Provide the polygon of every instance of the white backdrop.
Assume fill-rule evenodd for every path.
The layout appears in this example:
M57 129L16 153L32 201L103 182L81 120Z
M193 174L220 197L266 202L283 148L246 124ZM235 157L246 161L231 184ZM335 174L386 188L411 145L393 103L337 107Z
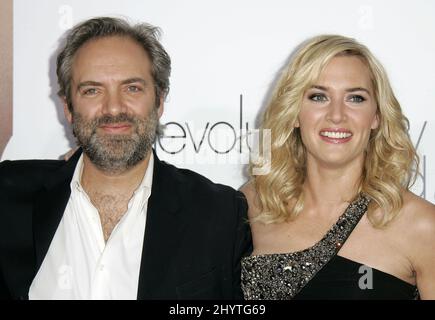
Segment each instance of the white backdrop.
M265 103L273 81L295 47L309 37L322 33L336 33L354 37L368 46L386 67L396 94L411 124L411 136L418 149L422 162L422 173L413 191L435 204L435 18L435 1L421 0L404 1L390 0L364 1L322 0L286 1L221 0L217 1L186 0L182 1L158 0L151 1L137 0L14 0L14 79L13 134L1 159L58 158L73 146L74 142L63 118L63 111L56 95L55 58L60 39L73 24L94 16L107 15L129 17L133 22L144 21L159 26L163 31L162 42L171 56L173 63L170 94L166 103L162 123L169 123L166 135L173 138L164 138L155 146L159 157L181 167L190 168L214 180L237 188L246 180L243 169L247 150L245 138L246 128L255 128L257 115ZM227 135L224 142L215 138L223 132Z

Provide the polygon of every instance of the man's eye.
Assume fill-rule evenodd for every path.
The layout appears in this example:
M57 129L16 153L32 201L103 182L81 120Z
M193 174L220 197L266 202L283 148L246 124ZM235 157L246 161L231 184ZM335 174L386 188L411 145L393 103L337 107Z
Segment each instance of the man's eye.
M93 95L97 94L97 89L93 88L88 88L90 89L87 89L83 91L83 95Z
M351 96L350 96L348 100L351 102L357 103L361 103L367 100L362 96L360 95L353 95Z
M324 94L316 93L314 94L309 95L309 99L316 102L322 102L327 101L327 99L325 95Z
M128 86L127 89L129 92L137 92L141 91L141 88L140 88L136 86Z

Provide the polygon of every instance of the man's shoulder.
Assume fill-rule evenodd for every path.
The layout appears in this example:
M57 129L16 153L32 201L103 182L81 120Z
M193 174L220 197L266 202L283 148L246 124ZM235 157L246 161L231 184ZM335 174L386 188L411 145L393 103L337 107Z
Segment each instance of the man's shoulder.
M198 173L188 169L178 168L172 165L162 162L165 169L165 174L167 181L163 184L167 187L166 192L181 201L188 210L185 213L190 217L191 221L199 221L198 224L206 220L210 223L226 228L233 223L237 224L241 221L247 220L247 202L245 196L241 192L234 189L233 187L213 182L206 177Z
M53 168L57 168L66 162L63 160L45 159L47 160L37 159L33 159L31 160L5 160L0 162L0 168L25 168L23 169L30 168L46 168L48 169Z
M173 165L166 162L162 161L162 164L173 179L182 184L184 188L194 189L201 194L208 193L225 194L232 195L240 193L230 186L218 183L213 182L208 178L194 171L187 169L183 168L179 168Z
M3 177L3 175L14 174L18 173L21 174L26 173L33 174L39 172L48 172L53 171L57 169L62 166L66 162L63 160L6 160L1 162L0 163L0 173Z
M20 186L43 182L47 178L47 174L54 172L64 165L66 161L60 160L7 160L0 162L0 187L13 186Z

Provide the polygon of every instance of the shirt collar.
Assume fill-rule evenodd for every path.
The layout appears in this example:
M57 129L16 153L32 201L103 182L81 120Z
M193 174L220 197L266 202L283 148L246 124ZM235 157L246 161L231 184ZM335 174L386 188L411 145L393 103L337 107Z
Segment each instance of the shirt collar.
M82 187L80 182L83 170L83 153L82 153L77 163L76 167L74 171L73 177L70 185L72 192L77 191L83 192L84 191Z
M138 187L135 193L144 188L149 191L149 195L151 192L152 184L153 180L154 164L154 156L152 150L150 156L150 157L146 171L141 183Z

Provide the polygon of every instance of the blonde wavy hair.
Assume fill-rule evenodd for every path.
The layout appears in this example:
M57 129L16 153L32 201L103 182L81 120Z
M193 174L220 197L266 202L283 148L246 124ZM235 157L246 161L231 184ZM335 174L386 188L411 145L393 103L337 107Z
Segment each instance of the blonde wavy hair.
M372 225L379 228L386 226L398 213L403 204L402 193L415 182L419 161L417 154L408 134L409 122L402 112L400 105L393 92L384 68L367 48L352 38L336 35L321 35L310 39L301 45L283 71L264 113L260 129L270 129L272 142L271 149L270 172L265 175L252 175L261 212L254 220L266 223L278 223L292 219L300 213L304 205L303 185L306 177L306 151L301 139L299 128L294 128L296 123L305 91L314 84L323 69L334 56L356 56L362 59L370 71L377 105L377 113L380 125L372 131L366 151L365 161L358 189L356 195L363 193L372 199L368 211L368 217ZM250 162L250 172L260 164L264 165L267 160L260 157L258 161ZM381 207L381 215L374 215L374 210Z

